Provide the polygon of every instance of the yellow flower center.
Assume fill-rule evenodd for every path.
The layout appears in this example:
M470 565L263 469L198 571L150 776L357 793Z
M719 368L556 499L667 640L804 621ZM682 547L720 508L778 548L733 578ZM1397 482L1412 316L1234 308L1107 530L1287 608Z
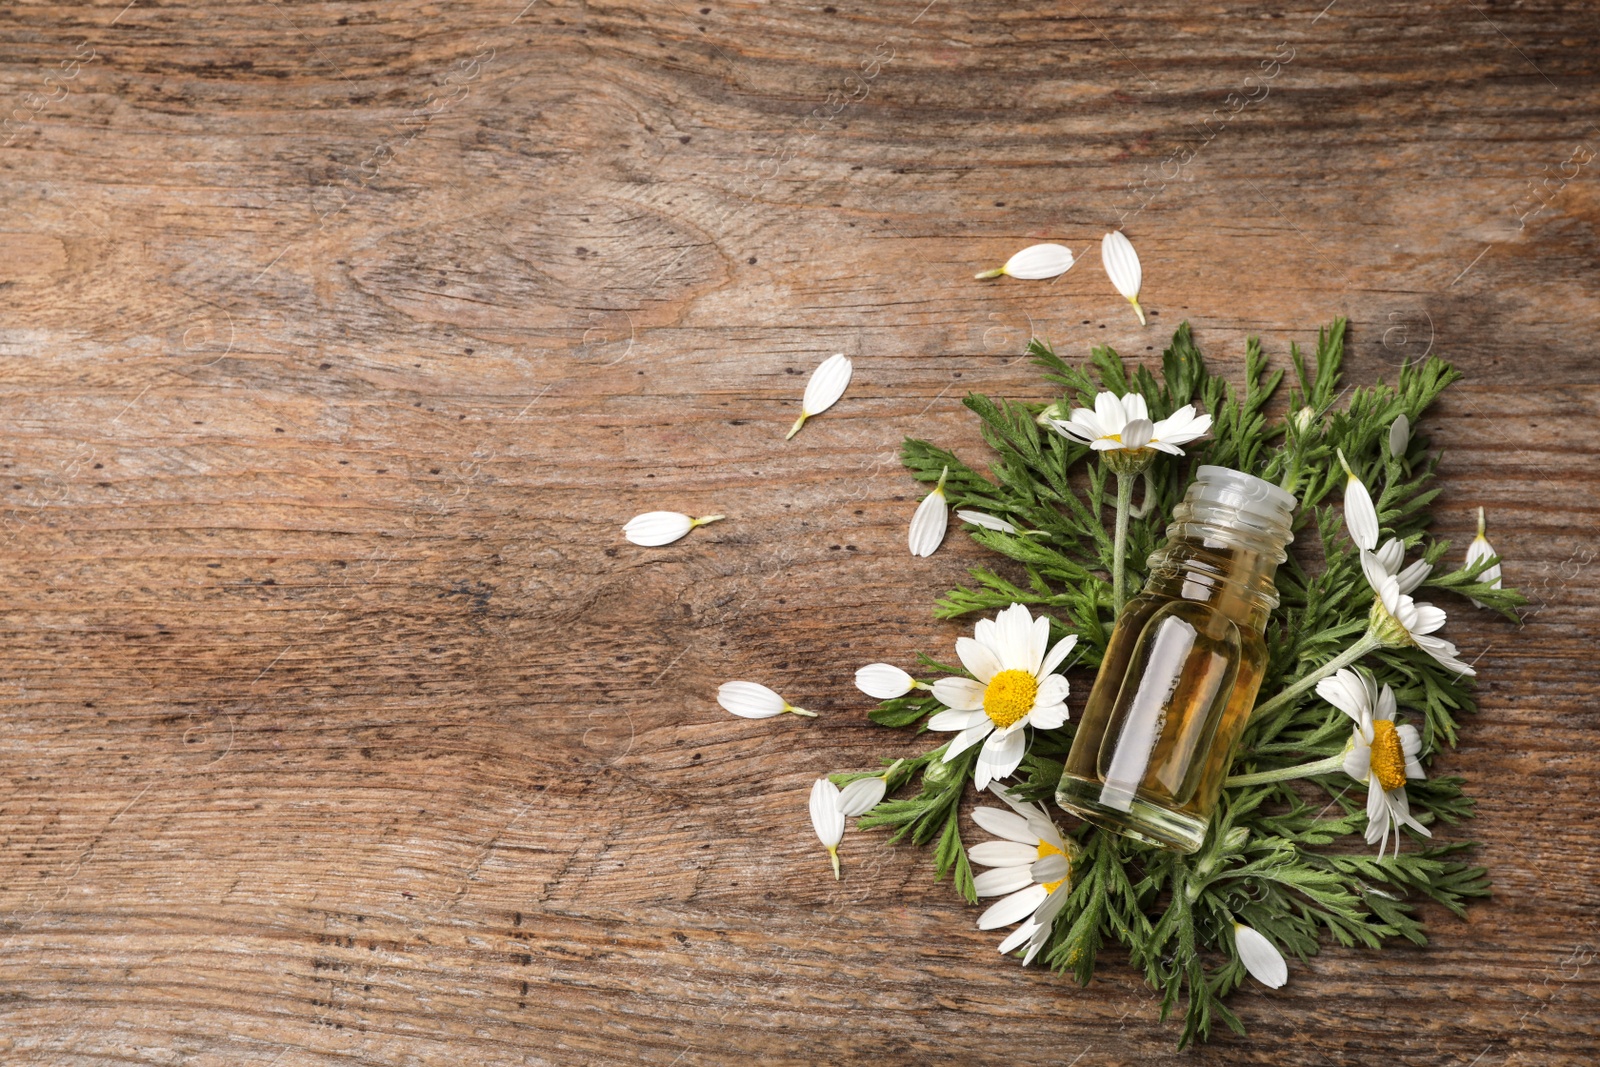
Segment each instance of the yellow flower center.
M1402 743L1394 723L1386 720L1374 721L1374 734L1370 756L1370 769L1384 790L1388 791L1402 786L1406 783L1405 760Z
M1045 841L1041 840L1038 845L1037 852L1037 859L1042 859L1049 855L1066 855L1061 850ZM1043 884L1048 893L1052 893L1067 879L1062 879ZM1068 877L1070 876L1070 867Z
M1030 672L1012 669L996 673L986 687L983 700L983 709L995 726L1002 729L1012 725L1026 716L1033 708L1039 684Z

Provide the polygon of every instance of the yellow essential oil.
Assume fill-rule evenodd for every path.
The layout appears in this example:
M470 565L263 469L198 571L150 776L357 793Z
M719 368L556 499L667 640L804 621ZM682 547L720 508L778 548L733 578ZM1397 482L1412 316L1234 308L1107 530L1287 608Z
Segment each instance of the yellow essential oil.
M1187 854L1199 849L1232 758L1233 748L1253 708L1267 659L1262 632L1278 600L1272 578L1292 538L1290 518L1295 502L1293 495L1254 476L1221 467L1201 466L1183 501L1176 507L1166 546L1150 557L1150 575L1142 592L1124 606L1078 727L1055 799L1062 808L1108 830Z

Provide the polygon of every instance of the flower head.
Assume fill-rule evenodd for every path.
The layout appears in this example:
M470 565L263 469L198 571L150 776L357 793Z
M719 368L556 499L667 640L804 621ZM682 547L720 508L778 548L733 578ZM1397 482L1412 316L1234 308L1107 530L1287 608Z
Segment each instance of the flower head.
M1142 284L1142 268L1137 254L1128 238L1119 230L1107 234L1102 238L1101 253L1103 267L1118 292L1132 304L1141 325L1146 325L1146 317L1138 301L1138 297Z
M1481 561L1498 555L1485 537L1486 521L1484 509L1480 507L1478 511L1477 535L1466 551L1466 563L1469 567ZM1496 590L1502 587L1501 564L1497 562L1479 572L1478 581L1490 584ZM1481 608L1484 604L1474 599L1473 603Z
M1030 246L1013 255L1002 267L978 273L974 277L981 280L1006 275L1023 280L1036 280L1054 278L1067 271L1073 264L1074 260L1070 249L1056 243L1043 243Z
M718 690L718 702L724 709L737 716L754 719L768 718L787 712L806 717L816 717L814 712L791 705L780 695L766 686L746 681L731 681L722 684Z
M982 806L973 811L973 821L1002 840L979 842L967 852L972 862L991 868L973 879L978 896L1003 896L978 919L979 929L989 930L1019 922L1023 924L1001 943L999 950L1006 954L1026 944L1025 965L1031 961L1047 942L1052 924L1070 896L1072 869L1079 852L1077 843L1064 837L1041 806L1019 800L997 784L989 784L989 790L1005 802L1011 810Z
M945 468L933 490L919 504L910 523L908 540L911 554L920 557L930 556L940 545L948 529L948 505L944 490L949 468Z
M957 639L957 655L976 680L956 677L940 679L933 685L933 695L949 709L933 715L926 725L934 731L959 731L947 747L942 762L948 762L977 743L984 742L976 763L975 784L981 790L992 780L1009 776L1020 763L1026 748L1024 728L1057 729L1068 719L1066 700L1069 690L1067 679L1054 673L1077 642L1076 634L1068 636L1047 651L1050 624L1044 616L1034 619L1025 605L1013 604L992 620L978 620L974 637Z
M1351 717L1356 726L1344 759L1344 771L1359 783L1368 785L1366 841L1379 844L1380 859L1392 828L1395 835L1395 855L1400 845L1399 827L1404 824L1431 838L1431 832L1411 817L1405 787L1407 780L1426 777L1418 759L1422 742L1414 725L1395 725L1396 699L1388 684L1380 688L1370 674L1344 669L1318 683L1317 694Z
M1340 463L1348 476L1344 496L1344 512L1346 525L1352 540L1361 550L1372 551L1377 547L1379 532L1379 521L1370 492L1351 468L1340 449L1337 454Z
M1234 928L1235 947L1239 959L1251 976L1264 985L1274 989L1280 988L1287 982L1287 965L1280 951L1263 935L1250 926L1235 921Z
M812 824L819 839L828 852L836 880L841 877L837 850L843 836L846 816L840 806L840 790L824 777L816 780L810 794L809 807Z
M637 515L623 526L625 537L632 543L647 547L657 547L672 543L686 535L691 529L721 520L725 516L717 515L700 518L693 518L685 514L665 511L657 511Z
M801 428L807 419L828 409L838 400L849 383L853 370L852 362L841 352L828 358L813 371L804 392L801 413L787 434L786 439L792 438Z
M1074 408L1068 420L1052 420L1051 425L1063 435L1089 445L1092 450L1108 453L1107 460L1118 459L1117 452L1138 455L1146 464L1156 450L1179 456L1183 454L1182 446L1209 432L1212 421L1211 416L1198 414L1192 405L1185 405L1167 418L1156 422L1150 421L1147 403L1141 394L1130 393L1119 396L1107 390L1096 395L1094 410Z

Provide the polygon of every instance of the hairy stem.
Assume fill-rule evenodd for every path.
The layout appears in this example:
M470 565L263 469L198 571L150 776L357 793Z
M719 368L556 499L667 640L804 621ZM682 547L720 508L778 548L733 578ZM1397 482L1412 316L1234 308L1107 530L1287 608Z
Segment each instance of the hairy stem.
M1120 618L1126 600L1125 579L1125 561L1128 526L1132 495L1137 475L1117 474L1117 506L1114 539L1113 578L1114 618Z
M1369 631L1347 650L1298 680L1264 703L1256 705L1251 718L1262 718L1286 706L1301 694L1338 670L1349 665L1380 646L1380 641Z

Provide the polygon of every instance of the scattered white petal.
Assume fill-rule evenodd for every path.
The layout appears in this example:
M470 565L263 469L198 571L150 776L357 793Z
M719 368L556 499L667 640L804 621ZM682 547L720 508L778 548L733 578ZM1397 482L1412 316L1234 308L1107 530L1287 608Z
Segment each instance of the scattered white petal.
M1146 325L1146 318L1138 299L1142 284L1142 268L1137 254L1128 238L1119 230L1107 234L1102 238L1101 253L1103 267L1118 292L1131 303L1138 316L1141 325Z
M1288 975L1286 961L1280 952L1267 938L1251 927L1235 922L1235 942L1239 958L1253 978L1270 988L1279 989L1286 983Z
M957 509L956 516L963 521L987 529L1015 535L1018 531L1012 523L983 512L967 509Z
M1056 277L1066 272L1074 263L1072 252L1061 244L1043 243L1030 246L1014 254L1003 267L975 274L976 279L986 279L1005 275L1024 280L1038 280Z
M815 717L815 713L791 705L780 695L766 686L747 681L731 681L722 684L718 690L718 702L724 709L737 716L754 719L769 718L787 712L807 717Z
M647 547L657 547L677 541L694 528L721 520L725 516L719 515L696 518L680 513L665 511L656 511L635 516L624 525L623 530L626 538L634 544Z
M825 411L839 399L848 385L853 371L853 364L844 354L839 353L830 357L816 368L810 378L804 393L801 413L787 434L786 439L792 438L801 428L809 418Z
M840 791L826 778L819 778L814 784L811 792L809 805L812 824L819 839L829 853L836 880L840 878L839 860L837 850L843 835L846 817L840 806Z
M881 801L886 793L887 784L883 775L859 779L848 784L840 791L839 806L842 814L848 817L857 817L869 811Z
M943 486L948 473L947 468L942 474L936 486L919 504L910 523L908 542L911 554L918 557L929 557L940 545L947 532L949 513Z
M862 692L878 700L894 699L905 695L917 686L912 676L900 668L884 663L873 663L858 669L855 675L855 683Z
M1337 458L1348 476L1344 496L1344 513L1346 525L1352 540L1359 548L1371 551L1377 548L1379 535L1379 521L1370 492L1351 469L1340 450Z
M1470 544L1466 553L1466 564L1470 566L1481 561L1497 555L1485 536L1486 528L1486 516L1483 508L1479 508L1477 532L1475 539ZM1498 562L1480 572L1477 580L1490 584L1492 588L1498 589L1502 588L1501 566ZM1474 599L1473 603L1480 608L1485 605Z

